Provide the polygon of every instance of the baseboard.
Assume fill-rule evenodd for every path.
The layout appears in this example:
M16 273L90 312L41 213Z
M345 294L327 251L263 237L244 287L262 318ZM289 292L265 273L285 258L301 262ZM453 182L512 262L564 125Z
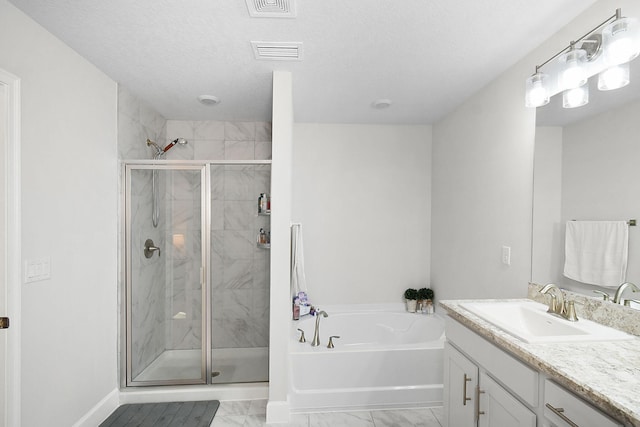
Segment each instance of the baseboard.
M120 392L117 388L113 390L92 408L79 420L72 427L93 427L97 426L101 423L116 409L117 409L120 403Z
M288 401L271 401L271 400L267 403L266 414L266 424L277 424L288 423L290 420L290 406Z

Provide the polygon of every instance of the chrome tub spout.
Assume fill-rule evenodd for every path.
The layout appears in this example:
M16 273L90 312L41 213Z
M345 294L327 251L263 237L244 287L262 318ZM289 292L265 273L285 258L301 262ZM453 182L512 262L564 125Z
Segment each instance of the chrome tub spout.
M317 311L316 314L315 330L313 339L311 345L312 346L318 346L320 345L319 332L319 326L321 315L326 318L329 315L324 311Z

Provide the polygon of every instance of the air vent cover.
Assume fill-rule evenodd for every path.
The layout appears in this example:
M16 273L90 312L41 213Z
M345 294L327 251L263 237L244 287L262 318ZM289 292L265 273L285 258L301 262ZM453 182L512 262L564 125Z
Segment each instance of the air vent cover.
M299 61L303 59L303 42L269 42L253 41L251 42L256 59L265 60L278 60Z
M296 16L295 5L295 0L246 0L246 2L250 16L253 17L280 18L293 18Z

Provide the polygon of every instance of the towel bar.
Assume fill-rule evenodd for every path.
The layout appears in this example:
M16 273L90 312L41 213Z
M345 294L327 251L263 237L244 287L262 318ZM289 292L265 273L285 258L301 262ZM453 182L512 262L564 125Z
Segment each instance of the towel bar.
M627 220L627 224L630 226L636 226L636 219L632 219L628 221ZM572 221L577 221L574 219L572 219Z

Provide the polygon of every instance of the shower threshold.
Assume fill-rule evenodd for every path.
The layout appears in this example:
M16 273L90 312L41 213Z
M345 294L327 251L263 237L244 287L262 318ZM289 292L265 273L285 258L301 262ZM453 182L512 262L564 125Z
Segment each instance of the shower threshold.
M260 348L234 348L212 349L212 373L220 373L212 376L212 384L259 382L268 381L268 346ZM187 380L200 378L201 361L201 352L198 348L190 350L166 350L161 354L133 380L134 382L143 381L165 381L183 379Z

